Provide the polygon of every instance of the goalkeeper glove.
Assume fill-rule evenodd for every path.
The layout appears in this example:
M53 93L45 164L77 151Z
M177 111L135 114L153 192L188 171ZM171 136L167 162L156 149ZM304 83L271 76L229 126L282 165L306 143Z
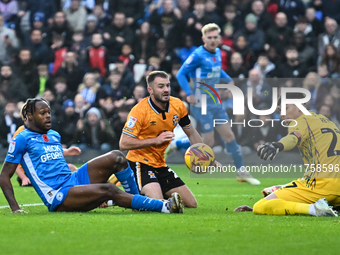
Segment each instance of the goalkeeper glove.
M257 155L262 159L266 161L269 160L267 159L273 160L279 152L283 150L283 144L279 143L278 142L274 143L267 142L267 143L259 145L257 149Z

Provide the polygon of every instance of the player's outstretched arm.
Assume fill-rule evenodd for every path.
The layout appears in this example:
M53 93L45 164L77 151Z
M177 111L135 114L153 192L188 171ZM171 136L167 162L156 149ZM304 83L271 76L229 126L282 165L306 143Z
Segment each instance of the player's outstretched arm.
M286 136L282 138L279 142L272 142L274 143L269 142L259 145L257 149L257 154L261 159L268 160L273 160L279 152L285 150L285 151L293 149L300 141L300 137L301 137L297 132L294 132L290 133Z
M191 144L192 145L198 143L203 143L203 141L201 137L195 128L191 126L190 128L182 128L185 133L189 139Z
M140 139L127 135L123 133L121 136L119 144L121 150L133 150L145 148L153 146L162 144L165 142L170 141L172 140L174 136L173 132L167 131L162 133L158 136L154 138L144 139Z
M12 163L5 161L0 175L0 186L6 198L13 213L26 213L25 211L21 210L15 198L12 184L11 183L11 178L15 172L17 167L18 163Z

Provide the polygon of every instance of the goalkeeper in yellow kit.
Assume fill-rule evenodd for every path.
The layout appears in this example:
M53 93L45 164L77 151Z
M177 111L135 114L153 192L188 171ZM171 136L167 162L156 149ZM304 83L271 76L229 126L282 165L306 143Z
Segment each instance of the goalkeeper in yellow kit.
M288 129L288 134L279 141L260 145L257 150L258 155L261 159L268 160L273 160L280 151L286 151L298 146L301 155L305 166L305 172L303 178L288 183L255 204L253 209L247 206L241 206L235 209L235 211L252 211L256 214L277 215L284 215L303 214L317 216L338 216L336 211L331 208L340 205L340 132L337 126L327 118L325 116L311 112L311 115L305 115L295 104L288 104L286 107L286 114L283 119L295 120L290 123ZM294 93L294 99L299 94Z

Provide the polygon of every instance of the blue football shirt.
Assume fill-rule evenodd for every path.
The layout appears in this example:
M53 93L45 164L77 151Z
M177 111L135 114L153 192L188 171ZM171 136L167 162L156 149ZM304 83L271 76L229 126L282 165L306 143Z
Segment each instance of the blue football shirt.
M187 95L194 94L199 104L201 94L207 93L203 90L199 89L201 87L212 93L210 89L205 86L199 84L198 82L203 82L213 87L221 82L221 78L223 78L223 81L228 83L232 81L231 77L225 73L221 66L221 53L218 47L215 52L211 52L206 49L202 45L195 50L187 59L181 67L177 74L177 78L180 85ZM191 90L190 85L188 81L189 78L193 78L195 82ZM207 102L212 101L211 97L207 96Z
M63 154L63 149L60 142L60 137L59 133L53 130L49 130L46 134L42 134L34 132L28 129L26 129L14 137L9 146L8 152L5 161L13 163L20 163L24 169L25 173L30 180L33 186L43 201L45 205L49 206L52 202L55 196L64 183L66 183L71 177L71 173L65 160Z

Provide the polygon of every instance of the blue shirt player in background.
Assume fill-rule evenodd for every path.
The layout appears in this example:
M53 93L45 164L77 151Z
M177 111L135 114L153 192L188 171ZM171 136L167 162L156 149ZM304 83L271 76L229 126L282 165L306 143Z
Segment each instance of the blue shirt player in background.
M247 182L254 185L258 185L261 183L245 171L242 155L229 123L229 118L220 104L215 104L214 99L207 95L206 100L207 106L206 115L201 115L201 95L206 93L203 89L210 91L213 94L211 90L206 86L200 84L199 82L204 83L212 87L222 82L227 83L233 83L233 79L222 70L221 61L221 53L219 48L220 36L220 28L214 23L206 24L202 29L202 39L204 44L196 49L188 58L178 71L177 78L180 85L187 95L187 101L193 105L190 109L193 116L200 124L202 130L203 142L212 147L214 144L214 134L213 119L219 119L228 120L227 124L216 125L215 128L225 142L227 151L231 154L235 165L237 169L237 179L243 182ZM194 79L194 92L190 90L189 79Z
M41 98L27 99L21 110L22 117L25 121L26 129L13 138L10 144L7 155L0 176L0 185L13 213L25 213L19 206L14 196L14 192L10 179L13 175L19 163L20 163L37 193L50 211L66 212L71 211L89 211L109 200L114 200L117 205L128 208L169 213L181 213L183 209L180 195L174 192L169 200L164 201L153 199L139 195L134 175L124 155L119 151L112 151L91 160L82 166L76 172L71 172L63 156L63 149L61 145L59 133L51 129L51 109L47 100ZM121 190L111 183L107 183L108 179L113 173L121 183L126 192Z

